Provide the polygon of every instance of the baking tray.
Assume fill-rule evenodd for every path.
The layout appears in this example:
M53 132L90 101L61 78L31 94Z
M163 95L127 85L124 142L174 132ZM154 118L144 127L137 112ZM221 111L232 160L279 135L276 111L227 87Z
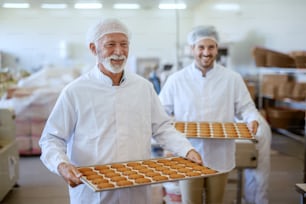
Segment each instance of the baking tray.
M218 122L180 122L178 121L174 123L175 128L179 131L186 135L186 137L191 138L208 139L206 138L215 139L243 139L252 140L256 141L254 134L250 132L248 128L246 123L236 123L228 122L224 123Z
M212 169L198 164L182 157L167 157L165 158L161 158L137 161L99 165L82 167L78 167L78 169L82 174L81 180L94 191L97 192L137 186L148 185L159 183L195 178L206 177L221 174L217 171Z

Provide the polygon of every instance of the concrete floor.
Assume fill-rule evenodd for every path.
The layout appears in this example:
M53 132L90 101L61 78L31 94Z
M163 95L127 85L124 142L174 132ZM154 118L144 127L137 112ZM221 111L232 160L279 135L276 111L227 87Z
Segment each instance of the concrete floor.
M272 204L290 204L299 203L300 199L299 195L295 189L295 184L303 182L304 154L304 144L288 137L277 134L274 133L272 138L271 165L271 171L269 193L269 202ZM65 204L69 203L67 188L63 180L59 177L51 173L43 166L38 157L32 156L34 157L20 157L20 178L18 182L19 187L13 188L2 201L0 201L1 204ZM233 171L230 176L231 180L227 187L225 198L225 204L231 204L235 203L237 186L235 180L237 172ZM157 190L156 192L161 192Z

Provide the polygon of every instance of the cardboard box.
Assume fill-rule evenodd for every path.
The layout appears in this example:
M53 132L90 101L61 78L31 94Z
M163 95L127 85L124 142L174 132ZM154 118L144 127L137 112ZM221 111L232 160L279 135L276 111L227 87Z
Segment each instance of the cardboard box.
M286 108L278 108L274 107L274 108L271 107L267 109L267 118L269 123L273 128L288 129L291 127L301 126L299 125L304 122L304 118L305 116L304 111L297 110Z

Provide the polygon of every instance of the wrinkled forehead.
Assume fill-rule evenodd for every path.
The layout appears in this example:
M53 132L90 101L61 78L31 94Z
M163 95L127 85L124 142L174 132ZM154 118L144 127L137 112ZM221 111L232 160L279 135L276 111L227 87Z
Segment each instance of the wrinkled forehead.
M129 42L128 37L128 36L122 33L108 33L110 34L106 34L102 36L99 40L103 42L112 42L110 41L117 42Z

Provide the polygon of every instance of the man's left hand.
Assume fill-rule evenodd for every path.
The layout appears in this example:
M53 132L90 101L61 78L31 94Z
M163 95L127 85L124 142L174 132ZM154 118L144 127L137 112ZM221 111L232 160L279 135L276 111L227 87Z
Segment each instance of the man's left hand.
M189 151L186 156L188 159L197 163L203 165L202 159L199 153L193 149Z

